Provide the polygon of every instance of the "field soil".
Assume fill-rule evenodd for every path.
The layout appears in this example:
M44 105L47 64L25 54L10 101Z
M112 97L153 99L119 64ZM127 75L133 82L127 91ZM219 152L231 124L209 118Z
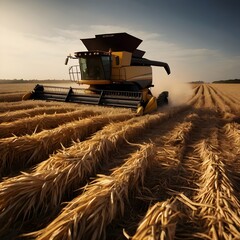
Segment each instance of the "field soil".
M170 91L170 104L148 115L138 116L129 109L33 100L22 101L21 98L25 92L32 90L35 84L15 85L0 84L0 230L0 239L162 239L240 239L240 88L240 84L211 84L191 85L191 95L184 103L179 99L180 104L172 104Z

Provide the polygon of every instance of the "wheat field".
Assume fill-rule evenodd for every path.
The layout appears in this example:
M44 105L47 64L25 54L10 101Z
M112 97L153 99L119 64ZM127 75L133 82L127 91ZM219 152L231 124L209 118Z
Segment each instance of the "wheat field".
M169 106L161 108L151 114L139 116L129 109L33 100L21 101L21 97L28 87L19 90L0 91L0 239L39 239L44 240L55 239L108 239L157 240L170 239L240 239L240 84L196 84L191 86L191 96L182 104L176 106L170 102ZM5 89L9 87L4 84Z

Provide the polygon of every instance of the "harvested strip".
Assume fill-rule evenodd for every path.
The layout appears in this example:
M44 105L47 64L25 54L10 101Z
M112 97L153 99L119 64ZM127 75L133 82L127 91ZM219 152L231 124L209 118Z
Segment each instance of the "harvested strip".
M240 143L240 124L239 124L235 122L231 123L226 124L224 128L230 140L231 139L232 139L234 143L234 145L238 146L239 149ZM240 149L239 150L240 152Z
M226 104L225 99L222 98L220 94L219 96L219 92L217 92L212 88L210 88L210 93L214 102L216 106L214 107L223 112L232 112L231 109L231 107L230 106Z
M205 108L207 108L214 109L215 107L215 102L213 100L212 95L210 89L211 88L207 85L204 85L205 91Z
M44 106L58 106L63 104L59 102L49 102L37 100L28 100L28 101L10 102L0 102L0 112L14 111L24 109L30 109L39 107Z
M96 115L100 115L100 112L88 110L79 110L77 111L72 112L57 114L47 115L45 114L36 116L32 118L26 118L17 120L13 122L7 123L1 123L0 126L0 138L5 138L14 136L18 136L36 133L41 131L45 129L51 129L61 125L65 123Z
M10 122L15 121L19 119L29 117L33 117L37 115L44 114L45 114L64 113L76 110L76 107L71 107L73 108L61 106L52 106L48 107L44 106L45 107L40 107L31 109L19 110L13 112L9 112L0 114L0 123L5 122Z
M175 238L175 233L176 227L180 213L177 208L176 200L174 197L163 202L159 202L155 204L150 208L141 222L135 234L131 239L134 240L148 240L150 239L155 240L159 239L164 240L174 240Z
M14 102L21 101L24 94L25 93L10 93L12 94L6 93L8 94L0 94L0 101L3 102Z
M29 174L25 174L5 180L0 186L1 212L5 219L9 219L9 222L5 222L1 223L2 227L1 232L7 231L8 227L14 224L18 220L15 216L19 216L19 222L24 222L23 218L27 218L31 212L34 216L39 212L49 214L50 209L55 209L62 202L62 197L75 190L85 183L87 178L96 174L96 170L105 162L110 158L110 154L116 151L120 145L127 140L129 141L141 135L153 126L159 124L171 117L174 117L176 113L185 110L186 106L182 108L178 107L174 110L167 113L141 117L131 119L127 121L106 126L103 130L97 133L94 137L87 141L77 143L68 149L65 149L58 153L52 156L46 161L41 163L36 167L35 171ZM39 202L39 196L41 196L41 200ZM35 184L36 188L31 185Z
M117 149L117 145L119 145L126 140L130 141L134 139L142 134L154 125L159 124L164 121L168 119L184 109L189 106L185 106L183 107L179 107L167 113L162 113L130 119L130 120L116 124L108 126L94 136L91 140L87 142L86 149L94 149L94 151L101 151L102 148L105 152L106 143L111 144L112 149L107 149L111 151L99 154L99 153L95 156L102 155L102 154L106 157L112 150L114 151ZM41 171L49 169L56 169L60 166L65 166L65 161L67 165L70 160L64 160L70 158L71 155L73 159L80 158L84 155L81 154L87 150L79 150L82 145L75 145L76 149L74 148L68 149L73 152L71 154L67 153L67 157L60 157L60 159L56 158L52 158L38 165L37 169ZM90 155L94 154L90 150ZM83 149L86 148L83 144ZM88 144L91 143L91 145Z
M5 102L1 103L0 101L0 113L3 112L13 111L27 109L31 109L41 107L54 107L61 106L73 108L74 106L76 109L89 110L93 110L97 111L101 110L106 111L115 111L116 113L120 111L121 112L131 112L131 110L122 108L122 109L117 108L113 108L101 106L98 106L83 104L74 103L50 101L34 100L27 100L29 101L9 102Z
M232 174L226 170L226 166L221 159L218 149L213 146L208 140L204 140L199 144L198 144L196 149L202 161L200 167L202 174L199 184L199 188L195 200L198 203L205 205L198 210L196 214L201 219L206 230L205 234L200 232L199 237L213 239L236 239L240 236L240 232L239 228L240 224L240 204L234 193L232 183L229 177Z
M198 88L196 93L194 94L193 95L191 99L189 99L187 103L193 106L194 106L203 98L203 94L204 90L202 89L204 89L203 85L200 85L199 88Z
M99 116L89 118L73 122L68 123L60 126L52 130L46 130L36 134L30 136L14 137L4 139L0 139L0 153L1 157L0 166L0 175L5 176L10 173L16 171L20 169L24 169L26 166L30 166L46 159L49 155L58 149L62 147L62 145L69 146L71 142L78 139L83 140L91 134L97 131L107 124L112 121L122 121L130 118L134 115L124 114L109 114L107 117Z
M61 214L50 224L45 228L33 234L33 236L38 236L37 239L98 239L105 239L106 235L106 227L116 216L124 214L125 202L129 200L128 196L130 192L139 191L139 188L143 182L147 168L150 167L151 163L154 159L155 153L153 144L146 144L138 151L129 158L122 166L117 169L109 176L102 176L94 181L91 185L87 186L86 191L81 195L72 200L63 210Z
M39 212L44 215L59 206L64 196L77 189L86 182L86 179L96 174L96 170L105 162L107 162L111 155L122 144L129 140L133 139L143 133L143 131L149 131L145 128L158 124L168 118L170 114L156 114L158 115L146 116L137 118L133 118L127 121L113 124L107 126L101 131L87 141L77 143L68 149L65 149L58 153L52 156L47 160L39 164L33 172L29 174L23 174L3 181L0 185L0 211L4 219L9 219L9 221L0 222L1 229L0 232L3 233L8 230L8 227L18 221L17 215L20 222L24 222L24 219L31 215L35 215Z
M220 99L229 107L230 107L231 112L236 113L240 113L240 108L239 103L238 103L232 99L226 94L225 94L221 91L217 90L213 87L208 86L217 96L219 96Z

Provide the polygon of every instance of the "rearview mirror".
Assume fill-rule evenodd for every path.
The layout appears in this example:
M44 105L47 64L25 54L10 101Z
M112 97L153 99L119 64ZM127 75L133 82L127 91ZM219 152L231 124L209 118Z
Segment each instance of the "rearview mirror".
M68 60L69 58L68 56L65 60L65 65L69 64L68 63Z

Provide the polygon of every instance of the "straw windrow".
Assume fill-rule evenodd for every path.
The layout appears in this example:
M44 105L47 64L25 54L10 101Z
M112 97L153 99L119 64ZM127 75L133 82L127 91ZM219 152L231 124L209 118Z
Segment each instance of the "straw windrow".
M41 107L30 109L18 110L11 112L0 113L0 123L16 121L16 120L28 117L33 117L42 114L47 114L62 113L71 112L78 109L76 109L76 107L57 106L52 106L48 107L44 106L42 107Z
M96 169L109 159L111 153L115 152L118 147L127 140L133 139L142 134L143 130L147 131L146 127L149 127L162 121L168 118L167 114L148 116L131 119L127 121L106 126L103 130L99 132L89 140L84 142L76 143L68 149L65 149L41 163L36 167L35 171L29 174L24 174L5 181L0 184L0 204L2 215L5 219L9 219L9 222L2 222L2 232L8 229L9 225L14 223L15 215L20 216L21 222L25 216L40 212L44 214L50 209L56 208L61 202L63 196L80 187L81 184L86 182L87 177L96 174Z
M37 108L43 106L59 106L63 104L59 102L49 102L37 100L29 100L27 101L9 102L0 102L0 112L14 111L19 110L28 109ZM66 107L66 104L65 105Z
M37 239L92 239L90 240L99 239L105 239L106 235L106 227L119 214L124 215L125 202L128 201L128 194L138 190L144 180L145 173L155 155L153 144L147 144L142 146L140 150L135 153L120 167L109 176L102 176L94 181L91 185L87 186L85 192L71 201L63 210L61 214L50 224L45 228L33 234L33 236L38 236Z
M239 149L240 143L240 124L239 124L235 122L231 123L229 123L224 126L224 129L226 133L227 134L229 139L233 141L233 144L237 146Z
M0 124L0 138L5 138L9 137L16 136L31 134L39 132L43 130L51 129L59 126L65 123L78 120L92 116L95 116L100 114L101 113L96 111L82 110L78 110L72 112L56 114L46 115L48 114L38 115L36 116L31 118L27 117L27 118L17 120L13 122L4 123Z
M177 208L176 200L174 197L163 202L158 202L151 207L150 207L145 216L141 222L135 234L131 239L134 240L150 240L148 239L157 240L173 240L175 239L175 235L176 227L180 212L179 212Z
M199 184L199 188L197 196L195 197L195 201L203 205L197 212L197 216L201 219L206 230L206 233L200 233L199 236L205 239L237 239L240 235L239 227L240 225L240 212L235 212L234 209L240 209L240 204L238 200L235 195L233 187L229 178L230 174L227 170L225 165L221 159L218 149L213 146L209 140L203 140L197 147L196 149L202 161L200 167L202 174Z
M134 115L126 114L108 114L106 117L102 116L97 116L81 120L68 123L51 130L46 130L36 134L30 136L14 137L4 139L0 139L0 153L1 157L0 162L0 175L6 176L7 174L15 171L20 169L24 169L26 166L30 166L44 160L52 153L63 146L69 146L71 142L79 139L82 140L103 127L112 121L122 121L130 118Z

